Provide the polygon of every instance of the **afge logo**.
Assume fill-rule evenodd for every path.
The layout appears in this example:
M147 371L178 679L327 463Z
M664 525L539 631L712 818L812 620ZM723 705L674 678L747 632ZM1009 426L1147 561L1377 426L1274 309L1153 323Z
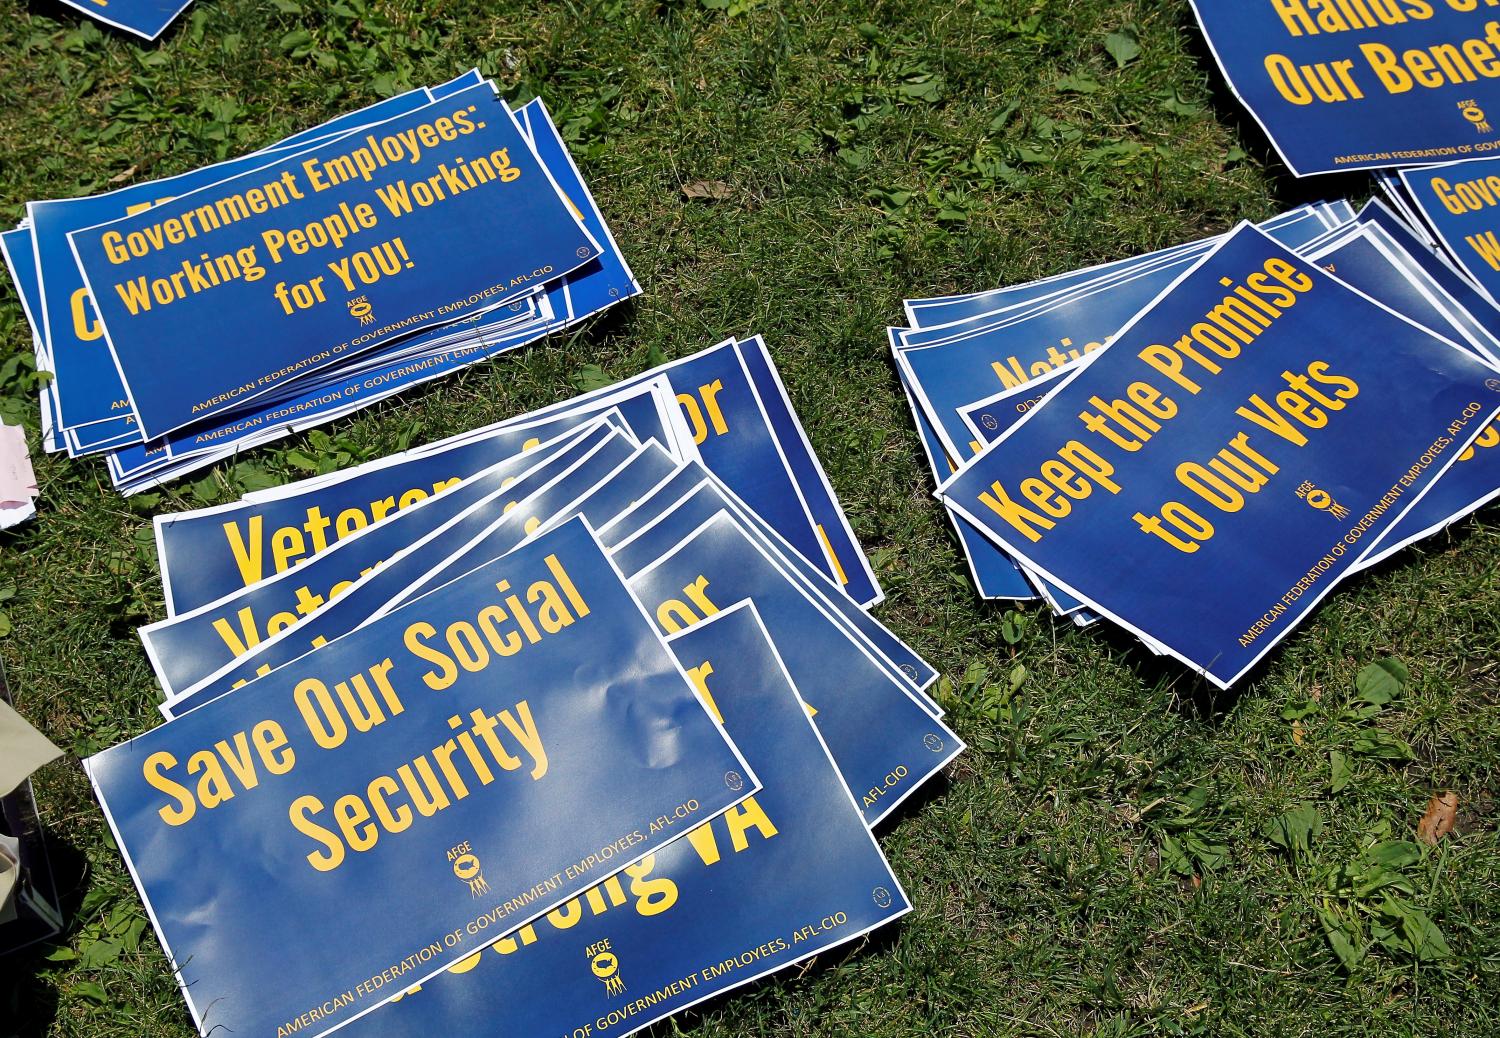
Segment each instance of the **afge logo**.
M362 295L354 299L349 300L347 304L350 315L356 318L362 326L370 324L374 322L373 309L366 296Z
M1471 99L1458 102L1458 106L1463 117L1474 126L1478 133L1488 133L1493 130L1487 119L1486 114L1479 106L1476 101Z
M455 876L458 880L468 885L472 897L476 898L489 892L489 886L483 876L480 860L466 841L448 851L447 856Z
M1326 490L1316 487L1312 483L1304 481L1296 490L1297 496L1315 509L1326 512L1336 519L1342 520L1348 517L1349 513L1348 509L1336 502Z
M588 946L584 951L590 962L590 967L595 977L603 983L607 994L611 996L617 996L624 993L626 986L619 974L619 962L611 947L609 939L603 939Z

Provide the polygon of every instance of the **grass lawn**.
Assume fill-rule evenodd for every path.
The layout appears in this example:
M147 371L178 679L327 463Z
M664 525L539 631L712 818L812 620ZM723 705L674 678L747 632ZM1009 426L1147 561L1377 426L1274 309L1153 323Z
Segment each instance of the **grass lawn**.
M1233 694L1220 694L1120 637L979 603L937 504L884 345L904 297L993 287L1181 242L1317 197L1368 191L1362 177L1299 184L1281 171L1247 115L1226 94L1183 0L866 0L615 0L608 2L198 0L157 46L141 47L45 0L0 0L0 217L13 223L27 200L89 193L236 155L407 86L443 80L477 63L514 101L541 94L552 108L647 294L581 331L388 402L329 427L330 440L289 440L162 492L125 500L110 490L102 462L41 459L38 520L0 538L1 655L21 710L76 758L154 725L157 690L133 628L164 615L149 528L152 514L230 500L247 484L376 457L567 397L603 370L619 378L734 334L765 334L809 432L890 596L879 615L945 672L940 697L971 746L944 782L882 829L882 841L917 910L865 944L656 1028L657 1035L1492 1035L1500 1031L1500 849L1494 804L1500 779L1500 531L1493 514L1463 523L1345 587ZM70 879L72 926L58 945L0 961L0 1034L148 1037L192 1034L188 1016L79 766L70 758L37 776L39 804ZM0 413L38 433L24 321L8 281L0 289ZM1431 795L1452 788L1462 800L1456 833L1419 856L1369 848L1411 838ZM1392 695L1357 691L1360 668L1389 656L1405 662L1411 679ZM724 199L687 198L684 185L722 181Z

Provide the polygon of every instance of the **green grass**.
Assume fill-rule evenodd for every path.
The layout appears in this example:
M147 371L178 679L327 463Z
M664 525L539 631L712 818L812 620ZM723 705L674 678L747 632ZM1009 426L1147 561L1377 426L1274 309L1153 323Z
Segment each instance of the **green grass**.
M442 80L476 63L516 100L540 93L553 108L647 294L580 333L492 363L335 424L330 445L293 440L160 494L125 501L110 490L101 463L39 459L39 519L0 540L0 585L13 629L0 646L21 709L76 758L152 726L156 691L134 627L164 614L148 531L151 513L231 499L248 481L298 478L309 454L354 462L568 397L588 363L621 377L735 333L766 335L807 428L891 598L880 615L947 673L942 699L973 750L881 836L917 910L866 944L657 1028L657 1035L1494 1035L1500 1023L1500 858L1494 810L1500 757L1500 525L1470 520L1344 588L1233 694L1217 694L1118 636L1032 618L1013 645L1003 634L1002 610L977 602L930 486L883 344L903 296L993 287L1182 241L1323 194L1366 191L1363 179L1301 184L1278 172L1245 114L1226 97L1183 2L615 0L611 3L404 2L199 0L158 47L139 47L47 2L0 1L0 218L18 218L27 199L74 195L185 170L257 146L411 84ZM78 875L67 936L40 954L0 960L0 1035L179 1036L192 1028L76 759L38 775L40 807L62 857ZM1437 849L1396 864L1398 900L1439 928L1450 955L1397 934L1374 941L1382 894L1357 894L1372 843L1410 838L1430 795L1452 787L1462 799L1458 830ZM30 347L9 285L0 289L0 412L36 431L34 392L10 359ZM1389 703L1373 704L1355 690L1359 669L1389 655L1405 661L1411 680ZM1368 948L1358 962L1340 963L1322 918ZM1118 68L1105 39L1125 29L1139 39L1140 55ZM688 200L680 189L699 179L729 184L727 200ZM1352 769L1335 793L1331 753ZM1321 825L1301 850L1293 845L1315 813Z

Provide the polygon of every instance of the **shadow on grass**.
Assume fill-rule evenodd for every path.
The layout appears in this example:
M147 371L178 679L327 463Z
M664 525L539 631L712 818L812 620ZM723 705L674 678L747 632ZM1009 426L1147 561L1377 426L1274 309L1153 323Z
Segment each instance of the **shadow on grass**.
M89 872L86 858L78 848L44 829L44 837L64 925L62 932L9 954L0 954L0 1038L42 1038L49 1033L56 1018L59 1001L56 982L41 975L53 966L46 958L59 948L67 946L70 932L88 888Z

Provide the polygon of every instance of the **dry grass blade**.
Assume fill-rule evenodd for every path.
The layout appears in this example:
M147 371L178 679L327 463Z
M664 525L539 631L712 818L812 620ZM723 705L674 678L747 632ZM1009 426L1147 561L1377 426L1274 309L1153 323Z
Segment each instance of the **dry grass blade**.
M1417 836L1420 841L1429 845L1436 845L1440 839L1452 831L1459 801L1456 793L1450 790L1432 797L1417 827Z
M734 193L733 188L729 184L722 181L695 181L682 186L682 193L687 199L726 200L732 197Z

